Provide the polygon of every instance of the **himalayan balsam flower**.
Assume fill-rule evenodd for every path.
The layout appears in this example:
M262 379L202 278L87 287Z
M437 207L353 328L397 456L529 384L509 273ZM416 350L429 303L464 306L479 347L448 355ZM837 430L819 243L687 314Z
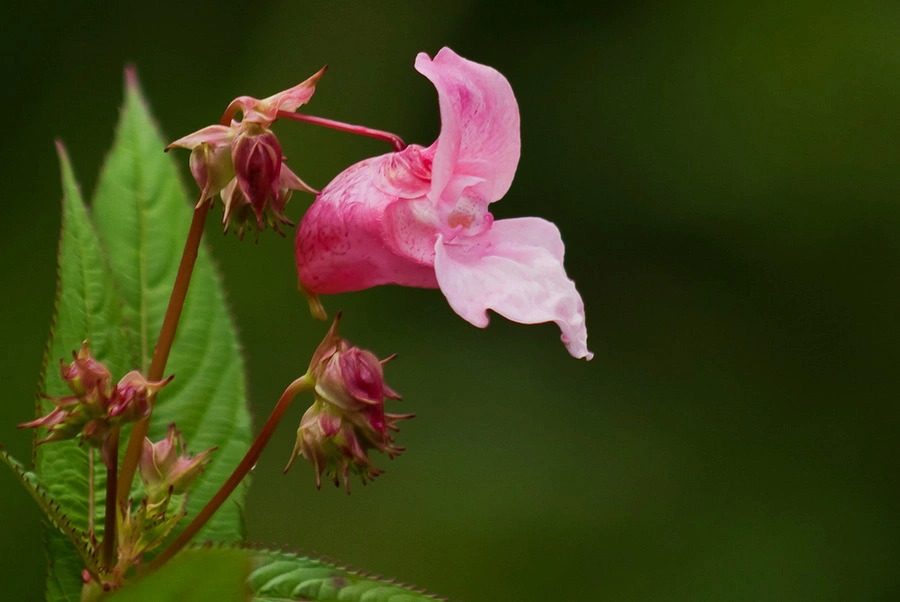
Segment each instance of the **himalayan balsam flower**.
M488 206L503 197L511 185L520 155L519 110L509 82L495 69L469 61L444 47L432 61L425 53L419 54L414 67L437 87L442 125L438 139L428 148L412 144L405 150L367 159L344 170L322 191L301 222L295 246L300 286L316 306L315 295L361 290L384 283L440 289L455 312L477 327L488 325L487 308L511 320L528 324L555 321L561 329L563 342L573 357L590 359L582 299L563 268L564 245L556 225L536 217L494 220Z
M284 472L288 470L298 455L302 455L315 466L317 487L321 487L321 476L330 477L337 486L341 478L348 492L350 472L360 475L363 484L383 473L369 461L368 451L373 448L392 458L400 454L404 449L395 445L389 431L397 431L396 422L413 416L384 413L384 401L389 398L399 400L400 396L384 383L382 364L388 360L380 361L372 352L353 346L337 334L338 318L315 352L307 374L314 383L315 401L302 418L293 452Z
M269 127L276 120L278 111L294 112L312 97L316 83L324 72L324 68L307 80L291 88L261 100L246 96L237 97L227 107L223 121L230 121L230 125L211 125L173 142L166 148L178 147L191 149L190 170L202 193L198 206L220 194L225 208L223 222L227 229L230 224L242 236L247 223L255 221L256 229L263 230L268 224L281 233L280 224L293 225L283 213L293 189L316 193L285 165L280 144ZM235 119L238 113L242 114L240 121Z

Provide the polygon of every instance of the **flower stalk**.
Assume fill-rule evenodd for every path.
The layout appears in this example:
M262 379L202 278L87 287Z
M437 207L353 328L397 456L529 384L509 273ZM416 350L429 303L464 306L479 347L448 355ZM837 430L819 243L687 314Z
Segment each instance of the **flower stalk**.
M114 564L117 538L116 533L117 482L118 452L120 437L120 427L114 427L109 434L107 444L107 470L106 493L104 525L104 537L102 545L102 565L109 568Z
M148 374L149 381L156 381L162 378L175 336L189 286L192 273L197 257L204 226L209 209L209 204L203 202L195 209L172 292L152 359ZM127 448L118 477L118 506L123 507L127 502L145 438L149 427L149 417L135 423L130 436ZM155 394L149 394L148 399L151 408L155 400Z
M384 141L389 143L394 147L395 151L399 152L405 149L406 145L400 137L392 133L384 131L346 123L310 115L279 110L276 117L302 122L308 123L344 132L351 133Z

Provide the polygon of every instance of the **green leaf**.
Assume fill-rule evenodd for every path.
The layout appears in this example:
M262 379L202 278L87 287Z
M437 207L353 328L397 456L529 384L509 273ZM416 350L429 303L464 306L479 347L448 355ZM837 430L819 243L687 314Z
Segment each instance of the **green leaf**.
M323 561L285 552L246 550L253 561L254 569L248 577L247 582L253 595L251 599L255 602L278 602L295 601L324 602L412 602L434 601L438 598L420 590L348 570Z
M162 152L166 145L152 118L133 71L126 72L125 99L113 148L104 165L92 207L97 230L108 254L124 304L123 315L134 332L132 354L140 370L148 369L170 296L192 216L192 205L182 186L173 157ZM227 308L219 277L205 248L201 246L165 375L174 374L175 378L158 396L149 435L154 441L164 437L167 425L174 421L183 434L190 452L197 453L218 445L207 468L190 491L187 508L188 518L175 530L177 534L214 494L249 448L251 434L243 365L236 333ZM199 539L234 542L243 540L243 505L247 488L246 480L198 535ZM179 155L180 161L187 162L187 155Z
M69 540L72 546L78 553L84 566L96 569L97 565L97 550L85 532L76 528L63 513L58 503L53 500L36 474L29 471L0 446L0 459L9 466L22 484L38 504L45 516L47 521Z
M190 203L180 184L173 160L162 153L165 145L150 116L133 74L129 71L123 108L114 146L106 162L92 208L93 222L87 211L64 150L59 146L64 195L57 303L40 386L45 395L60 397L69 393L57 366L88 340L95 357L108 366L116 379L135 367L146 373L167 305L192 214ZM166 372L177 376L160 394L151 424L150 437L161 440L170 421L178 424L192 453L219 446L212 461L189 494L185 524L212 496L249 447L250 433L242 359L217 274L205 249L201 248ZM102 462L72 440L37 446L35 453L35 473L59 507L60 517L50 517L52 522L68 521L75 533L92 530L101 540L106 476ZM47 600L74 601L81 599L81 570L87 563L70 538L48 527L47 546L49 566ZM198 536L217 541L241 541L243 534L242 508L247 486L245 482ZM38 415L52 410L52 402L38 400ZM93 520L88 516L91 497L95 509Z
M246 602L247 596L245 581L251 567L250 561L240 549L203 549L183 552L159 570L125 585L117 593L101 599L110 602Z
M114 282L99 241L90 220L64 148L58 144L63 190L63 214L59 253L57 298L50 341L45 355L40 388L46 395L60 397L70 393L61 376L58 365L59 360L68 361L85 340L90 341L92 353L115 374L124 374L128 365L123 350L129 347L121 326L121 308ZM93 526L98 538L102 536L105 475L102 461L92 462L89 449L71 440L36 446L35 452L35 473L59 508L59 513L78 531L90 531L89 500L93 499L95 508ZM48 552L51 561L48 578L48 600L78 600L80 595L80 572L84 564L77 551L63 535L48 527ZM50 400L38 399L38 414L44 414L54 409ZM93 488L91 492L89 472L93 463ZM79 585L75 591L67 590L74 582Z
M81 571L85 566L83 560L74 550L70 541L57 530L47 528L45 542L48 567L46 590L46 601L51 602L80 602L83 582L81 576Z

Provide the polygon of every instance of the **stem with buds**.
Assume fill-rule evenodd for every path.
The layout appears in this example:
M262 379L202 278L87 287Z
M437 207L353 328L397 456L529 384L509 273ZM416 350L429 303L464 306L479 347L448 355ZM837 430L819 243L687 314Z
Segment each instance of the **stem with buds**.
M151 569L158 568L179 551L193 538L235 489L255 464L293 398L298 392L312 388L314 384L307 375L296 380L285 390L253 444L230 477L203 509L167 548L147 566ZM190 282L210 204L202 202L195 210L172 292L147 376L150 381L161 381L175 336ZM149 424L149 417L134 423L120 470L117 475L114 461L108 472L108 484L105 531L103 550L104 563L109 567L115 548L115 532L116 510L126 507ZM398 153L407 147L399 136L388 132L297 113L278 111L278 117L312 124L381 140L390 143ZM219 123L227 126L233 115L227 112ZM116 450L110 458L117 458L118 434L116 430L115 435ZM148 400L152 407L156 394L150 393ZM111 495L110 491L118 491L116 496Z
M241 461L227 480L206 505L170 545L159 554L147 567L152 570L160 567L182 549L199 531L228 498L257 462L262 452L284 415L293 398L299 393L314 388L314 382L307 374L294 381L286 388L251 446Z

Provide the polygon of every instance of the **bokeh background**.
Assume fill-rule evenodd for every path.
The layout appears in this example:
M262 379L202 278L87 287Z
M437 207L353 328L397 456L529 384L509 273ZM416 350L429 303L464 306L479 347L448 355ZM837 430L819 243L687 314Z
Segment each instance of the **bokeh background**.
M307 112L394 131L408 141L429 144L439 129L434 88L412 68L415 54L448 45L464 56L494 66L509 78L521 104L523 149L518 175L507 197L493 207L498 218L537 214L558 223L567 244L566 267L585 297L593 362L569 359L553 325L524 327L496 318L482 331L455 316L439 292L388 287L324 299L329 311L345 310L344 334L381 355L401 354L386 373L405 400L392 409L417 413L398 436L408 450L373 484L347 495L340 489L315 490L307 465L281 476L303 405L294 407L255 471L246 524L252 541L327 555L348 564L418 584L454 600L900 600L898 495L900 223L900 4L893 2L614 2L525 4L511 1L402 2L292 1L237 4L163 1L152 3L6 2L0 12L3 217L0 329L3 369L0 439L17 457L29 457L30 435L14 427L29 418L52 310L60 192L52 139L64 139L84 189L91 190L117 118L124 63L133 61L164 132L173 139L215 120L237 94L264 96L302 80L326 63L330 66ZM291 241L266 233L257 244L221 235L212 220L207 239L222 269L246 353L251 398L258 425L287 383L303 371L326 326L311 320L295 283ZM0 572L5 599L41 600L44 570L38 511L11 475L0 472ZM380 143L291 122L275 125L295 171L318 187L356 160L389 150ZM309 199L296 195L288 214L298 221Z

